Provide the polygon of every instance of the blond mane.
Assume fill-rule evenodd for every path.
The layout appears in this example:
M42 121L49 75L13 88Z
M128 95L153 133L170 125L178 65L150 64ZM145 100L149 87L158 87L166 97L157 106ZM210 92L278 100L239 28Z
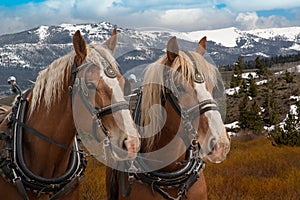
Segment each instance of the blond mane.
M164 84L163 72L167 62L167 56L165 55L157 61L149 66L146 72L144 77L143 90L143 96L141 106L141 125L143 128L141 133L145 140L144 146L145 150L151 150L154 144L155 140L157 140L160 134L156 134L160 131L163 126L164 121L162 113L162 107L157 105L161 105L161 93L165 91L163 90ZM212 88L217 85L217 80L216 71L215 67L204 59L199 53L193 52L189 52L193 59L196 65L198 72L201 73L207 86ZM181 77L186 77L182 81L190 82L193 77L195 73L195 69L193 65L193 62L187 54L181 51L180 51L178 56L175 59L172 64L172 71L181 73Z
M63 94L67 92L64 88L67 88L68 81L71 73L71 66L73 65L75 56L75 52L74 51L58 59L53 62L45 69L40 72L36 80L35 85L33 89L31 103L29 108L29 112L30 116L43 102L46 107L48 112L50 110L52 105L56 102L60 101ZM105 58L112 66L116 71L119 71L117 64L114 58L109 50L104 47L100 45L91 44L87 46L87 53L86 62L91 62L95 64L101 68L103 64L102 59Z

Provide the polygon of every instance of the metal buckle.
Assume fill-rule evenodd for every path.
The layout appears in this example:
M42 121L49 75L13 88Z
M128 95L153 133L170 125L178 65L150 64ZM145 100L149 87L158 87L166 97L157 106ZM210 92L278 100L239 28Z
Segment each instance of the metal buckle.
M17 181L21 181L21 177L17 175L14 169L12 167L11 171L12 170L14 178L12 180L13 183L16 183Z
M137 172L138 172L138 168L134 165L134 161L132 159L130 167L128 168L128 172L129 174L133 174Z
M110 144L110 141L108 136L106 136L103 141L103 148L102 146L103 150L103 155L102 156L105 161L107 160L106 150L106 146L107 148Z

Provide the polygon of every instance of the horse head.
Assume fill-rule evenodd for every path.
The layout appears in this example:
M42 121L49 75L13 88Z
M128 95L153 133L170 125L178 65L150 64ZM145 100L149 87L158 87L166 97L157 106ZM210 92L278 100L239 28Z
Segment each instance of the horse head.
M73 92L73 101L77 105L73 110L74 114L81 117L75 117L75 124L80 128L84 127L83 119L91 119L87 122L93 121L94 125L88 124L89 127L93 126L92 131L90 127L88 132L93 132L94 137L100 141L105 140L110 143L113 157L116 160L134 159L139 148L139 136L128 106L124 98L124 87L125 81L119 70L117 63L112 55L117 44L117 32L115 28L112 36L102 45L96 45L92 44L87 46L79 31L76 32L73 38L73 43L76 55L72 72L75 76L74 83L75 92Z
M167 47L166 64L174 73L171 78L174 81L168 81L172 83L170 87L173 94L175 93L175 101L178 101L180 107L182 122L187 124L182 126L184 130L191 129L185 132L192 132L195 142L192 138L192 145L199 143L201 147L200 152L200 156L204 161L208 161L216 163L222 162L225 158L230 148L230 139L222 120L217 103L214 99L213 91L218 87L220 87L219 82L217 79L217 69L211 64L204 59L203 55L206 50L206 37L202 38L199 43L196 51L180 51L176 38L175 36L169 40Z
M199 43L196 51L181 51L179 47L175 36L168 41L166 54L154 63L150 65L145 74L143 89L142 107L141 122L143 126L142 136L147 139L142 148L147 151L151 151L155 148L161 148L165 145L158 145L157 137L161 137L160 144L168 144L179 132L180 137L184 139L186 148L190 145L201 145L200 156L204 160L218 163L224 160L229 150L230 143L229 138L222 120L218 105L214 99L216 91L224 91L220 82L218 71L214 66L205 60L203 56L206 46L206 38L203 38ZM157 133L162 133L155 136L152 136ZM169 135L163 137L162 134ZM179 147L176 151L181 151Z

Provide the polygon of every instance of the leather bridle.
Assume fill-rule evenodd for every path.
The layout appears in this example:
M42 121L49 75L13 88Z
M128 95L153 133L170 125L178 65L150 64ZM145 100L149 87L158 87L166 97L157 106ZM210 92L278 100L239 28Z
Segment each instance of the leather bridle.
M18 96L15 104L12 109L12 114L10 115L6 133L1 132L0 139L5 141L7 148L0 150L5 153L6 156L0 158L0 174L8 181L15 184L22 198L27 200L28 198L26 191L27 188L38 195L42 194L49 194L51 199L59 198L67 193L76 186L82 178L87 164L86 158L87 154L80 149L78 143L79 139L75 135L74 147L70 147L50 138L24 123L24 119L28 105L27 96L31 91L29 90L26 95ZM25 129L30 133L37 136L46 141L64 149L71 151L71 154L68 169L62 176L54 178L43 178L33 173L28 169L23 156L22 137L23 133L23 129ZM82 70L92 65L94 63L85 63L78 67L76 65L76 57L71 68L71 84L68 88L72 103L72 95L74 92L79 94L81 99L93 118L93 133L96 137L96 130L99 126L105 135L107 141L104 145L109 144L110 132L103 124L101 118L104 116L123 109L129 109L128 102L119 102L99 108L92 105L88 98L88 93L81 88L87 88L84 77L83 79L77 78L77 73ZM116 74L111 65L110 66L106 60L105 66L105 74L112 79ZM95 137L99 142L99 138Z
M165 105L166 101L169 101L171 105L178 115L182 120L184 131L181 136L187 147L186 154L186 160L179 163L183 167L177 171L171 172L152 171L145 173L140 173L136 170L128 174L128 188L125 190L124 175L121 171L121 179L122 193L123 197L129 196L134 178L148 184L151 188L152 192L156 191L166 199L169 200L179 200L186 196L189 189L199 178L199 174L205 167L205 163L200 157L201 146L198 140L199 133L192 123L196 118L205 113L212 110L220 111L216 101L212 99L206 99L189 108L182 108L178 99L179 92L176 87L174 82L172 82L174 75L168 66L165 66L164 75L164 90L161 95L162 97L161 101L163 106ZM204 81L201 74L200 74L195 67L194 81L197 83L203 83ZM173 197L163 188L178 188L177 197ZM141 158L137 161L135 161L136 166L145 170L147 170L147 166ZM136 112L140 112L142 93L141 91L138 98ZM139 123L139 114L134 112L135 120ZM190 133L191 137L188 137Z
M74 96L77 92L80 98L84 104L84 105L89 112L92 117L93 121L93 128L92 132L96 140L100 142L101 140L97 134L97 127L101 128L101 129L104 134L107 142L110 138L111 134L102 121L102 117L111 114L120 110L129 109L129 103L126 101L117 102L103 107L98 107L94 106L90 100L89 95L88 88L86 84L85 76L87 69L91 66L95 64L91 62L84 63L78 67L76 65L74 61L71 71L72 75L71 80L74 84L69 87L70 95ZM116 72L108 62L102 56L102 63L104 67L105 76L106 74L110 78L116 78ZM76 77L81 70L84 70L83 74L83 78Z
M209 111L214 110L219 111L219 109L218 105L216 101L212 99L207 99L197 103L197 104L191 107L187 108L182 108L178 99L180 93L175 85L172 71L166 66L164 72L164 91L162 95L162 104L164 105L167 100L169 101L171 105L178 115L182 120L185 132L184 136L185 138L188 133L192 134L192 138L193 138L190 144L194 145L198 145L198 132L195 128L192 122L198 117L203 114ZM202 75L195 69L194 81L197 83L203 83L204 81L203 79L198 77L202 77Z

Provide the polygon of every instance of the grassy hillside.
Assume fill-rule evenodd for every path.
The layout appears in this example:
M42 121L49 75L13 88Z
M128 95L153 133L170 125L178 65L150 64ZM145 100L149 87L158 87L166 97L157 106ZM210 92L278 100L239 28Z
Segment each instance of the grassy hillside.
M300 90L299 86L300 80L300 73L292 73L293 78L293 82L291 83L286 83L286 80L284 78L285 74L284 73L280 75L276 75L272 78L275 78L276 95L276 99L278 104L278 118L279 122L283 120L290 109L290 105L294 104L295 102L289 98L292 96L300 96ZM226 122L224 123L231 123L238 120L239 118L239 105L243 98L243 95L234 95L232 96L227 96L227 105ZM263 106L263 102L265 101L267 88L266 84L264 84L257 87L258 91L257 96L252 98L251 102L255 101L261 106ZM259 80L254 79L258 82Z
M299 199L300 195L300 189L299 185L300 181L300 147L272 146L271 142L263 137L257 137L259 138L245 142L233 141L230 153L226 161L220 164L207 164L206 168L204 171L208 188L208 195L209 199L214 200L261 200L265 199L280 200L286 199L293 200ZM94 161L88 163L88 168L85 181L81 189L81 195L80 200L98 200L105 199L105 168Z

